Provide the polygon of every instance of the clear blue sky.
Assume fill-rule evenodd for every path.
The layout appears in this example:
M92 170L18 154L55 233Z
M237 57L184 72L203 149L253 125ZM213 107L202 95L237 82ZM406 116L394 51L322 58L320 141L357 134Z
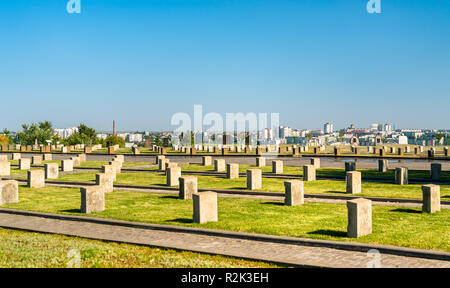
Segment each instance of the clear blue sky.
M22 123L49 120L58 128L73 126L83 122L99 130L110 129L115 118L119 130L152 130L171 129L170 118L176 112L193 113L193 104L203 104L204 112L279 112L282 124L300 128L317 128L330 121L337 127L345 127L351 123L364 128L373 122L392 123L398 128L450 128L450 0L382 0L382 14L367 14L365 0L146 0L81 0L82 14L67 14L65 0L16 0L0 2L0 93L1 99L0 128L19 129Z

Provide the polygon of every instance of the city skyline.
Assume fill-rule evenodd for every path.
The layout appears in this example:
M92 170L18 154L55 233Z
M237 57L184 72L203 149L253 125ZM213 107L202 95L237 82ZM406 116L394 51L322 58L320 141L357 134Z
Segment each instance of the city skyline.
M450 130L450 127L445 128L428 127L430 128L404 127L399 127L394 124L382 122L372 122L366 125L362 125L354 124L357 122L352 122L345 126L339 127L334 124L334 122L324 122L318 127L296 127L283 124L285 123L280 123L280 127L286 127L298 130L307 130L314 131L319 130L326 131L324 125L331 124L332 131L336 131L346 129L353 125L355 129L371 129L371 126L375 125L389 125L391 130ZM113 124L112 120L109 128L102 129L92 126L85 122L73 122L73 124L65 127L55 125L55 123L49 120L40 120L38 121L34 121L27 123L21 123L17 129L13 129L6 127L0 127L0 130L7 129L14 132L18 132L22 130L21 124L29 124L47 121L51 122L53 126L53 129L58 130L69 129L77 128L79 124L84 124L95 129L98 133L113 133ZM125 132L173 132L174 129L153 129L149 128L139 129L121 129L119 125L116 133ZM206 131L209 126L205 125L202 131ZM196 129L192 129L192 131L201 131ZM259 129L256 131L261 131L265 129Z
M333 122L324 122L322 127L309 128L305 127L295 127L284 125L282 122L277 128L287 128L299 131L322 131L326 134L330 134L341 130L352 129L358 130L359 129L377 131L413 131L417 130L424 131L450 131L450 128L445 129L433 128L427 128L423 129L417 128L397 128L394 124L386 123L371 123L366 126L359 126L352 123L344 127L336 127ZM79 123L69 127L57 127L51 122L56 133L65 133L69 135L78 130L78 125L82 124L86 125L86 123ZM129 130L123 129L117 129L117 133L127 133L168 132L172 133L174 129L170 130L134 129ZM97 133L105 133L114 134L114 121L110 128L111 129L98 129L95 127L90 127L95 129ZM216 133L221 131L207 131L208 129L204 129L200 130L196 129L192 129L191 132L211 132ZM259 128L255 130L244 129L248 132L253 132L257 131L261 132L267 129L272 129L270 128ZM11 130L7 129L12 132L18 132L22 130L22 128L15 130ZM231 133L234 131L228 131L224 130L223 133ZM43 121L36 121L35 124ZM31 123L23 123L26 124L33 124ZM207 128L207 126L203 127Z

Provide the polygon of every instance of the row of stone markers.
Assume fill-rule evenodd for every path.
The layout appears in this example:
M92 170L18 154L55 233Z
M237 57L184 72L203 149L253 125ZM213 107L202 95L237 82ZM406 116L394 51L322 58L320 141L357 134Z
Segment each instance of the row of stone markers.
M206 152L214 154L228 155L228 153L237 153L252 154L261 155L264 153L290 153L294 155L299 155L299 153L306 152L308 151L308 146L302 146L298 147L297 145L282 147L278 145L264 145L260 146L244 145L207 145L197 144L191 147L177 145L173 145L173 151L184 153L190 155L194 155L198 152ZM167 153L167 148L161 147L154 145L153 150L158 153L163 155ZM315 147L321 151L325 150L325 146Z
M80 187L81 199L81 205L80 209L81 213L88 213L104 211L105 209L105 193L113 192L114 188L114 180L116 182L117 174L121 173L121 169L124 161L124 155L116 155L113 159L108 165L102 165L102 173L96 174L96 184L92 186Z
M179 177L179 198L184 200L187 199L193 199L193 223L201 223L214 222L218 221L218 214L217 193L211 191L203 192L198 192L198 188L197 177L193 176ZM347 201L348 219L347 236L351 238L355 238L370 234L372 233L372 201L364 198L359 198ZM304 204L304 188L303 181L297 180L284 181L285 191L285 200L284 202L286 206L295 206ZM440 210L440 187L436 185L422 185L423 195L423 201L422 212L433 213ZM352 178L347 184L347 189L353 191L360 189L361 182L356 181ZM255 171L262 171L257 169L252 169L247 172L252 174L249 181L254 181ZM354 173L357 171L347 172Z
M105 209L105 193L109 193L113 191L113 184L116 179L116 175L121 172L121 168L123 163L123 158L116 156L113 160L109 162L109 165L102 165L102 173L96 174L96 185L92 186L80 187L81 199L81 205L80 209L81 213L88 213L104 211Z
M397 167L395 170L395 183L400 185L404 185L408 184L408 168L404 167ZM440 181L442 176L442 163L430 163L430 179L433 181ZM385 159L378 159L378 172L383 173L388 170L388 161ZM356 171L356 162L351 161L347 161L345 164L345 172Z
M207 192L198 192L197 177L192 176L179 177L179 199L193 199L193 219L194 223L202 223L218 221L218 216L217 193L209 191ZM359 198L347 201L348 217L347 236L351 238L355 238L370 234L372 233L372 201L364 198ZM304 203L304 193L303 182L299 180L293 180L284 182L285 188L285 206L296 206ZM433 213L440 210L439 190L439 186L435 185L423 185L423 205L422 209L424 212Z
M27 170L27 187L32 188L40 188L45 187L45 179L57 179L59 176L59 167L58 163L44 163L44 170L37 169L35 170L29 170L31 167L31 160L33 160L33 164L42 163L38 161L36 162L34 158L37 157L42 157L40 156L33 156L32 159L28 158L23 158L19 159L19 170ZM86 161L85 154L81 154L75 157L71 157L71 159L65 159L61 160L61 171L65 172L69 172L73 171L73 166L80 166L82 162Z
M177 163L171 163L164 155L159 155L157 158L159 170L164 170L166 174L166 182L167 186L175 186L179 185L178 177L181 177L181 167L178 167ZM214 170L217 172L224 172L226 166L226 179L239 179L239 164L235 163L229 163L225 165L225 159L214 159ZM246 171L247 183L247 189L249 190L262 189L262 169L249 169ZM312 165L303 165L303 181L316 181L316 167L320 167L320 159L311 159ZM273 173L283 173L283 161L273 161L272 165ZM207 166L211 165L211 156L204 156L202 159L202 165ZM261 157L257 157L257 163L260 165L265 164L265 158ZM258 167L264 167L263 165Z
M20 153L12 153L12 160L19 160L19 170L27 170L31 169L31 165L41 165L43 161L52 161L52 154L47 153L42 155L35 155L30 158L22 158ZM65 172L73 171L73 167L77 167L81 165L81 161L82 162L86 161L86 154L79 154L76 156L70 157L70 159L65 159L61 160L61 170ZM10 165L7 155L0 155L0 176L10 176ZM58 163L48 163L44 165L44 169L45 167L52 167L56 165L58 168Z
M235 163L230 163L226 164L225 159L214 159L214 172L225 172L226 169L226 174L228 179L234 179L239 178L239 164ZM305 181L311 181L316 180L316 176L315 169L320 168L320 159L314 157L311 161L311 165L305 165L303 168ZM272 160L272 173L277 174L283 174L283 161L279 160ZM262 157L256 157L256 167L266 167L266 158ZM210 166L212 163L212 156L202 156L202 166ZM247 175L262 175L262 171L258 169L250 169ZM254 170L259 170L259 172L253 171Z
M50 153L53 151L59 151L62 153L68 153L77 150L84 150L84 153L90 153L102 148L102 144L98 144L90 146L85 146L84 144L80 144L65 146L61 144L48 146L42 145L23 145L17 144L15 145L3 145L0 147L0 151L4 152L11 151L30 152L35 151L39 151L42 153ZM119 148L115 146L116 150Z
M416 146L412 150L410 146L400 147L376 146L366 146L367 154L375 154L381 156L386 156L388 153L400 156L404 156L404 154L408 153L412 153L415 155L419 155L420 153L424 153L424 146ZM363 148L360 146L351 146L351 152L357 155L361 154ZM433 147L426 151L429 158L435 157L436 153L436 149ZM334 156L341 156L341 147L336 146L334 149ZM444 156L449 157L450 155L450 151L448 147L444 147L443 152ZM314 150L314 153L318 154L318 151Z

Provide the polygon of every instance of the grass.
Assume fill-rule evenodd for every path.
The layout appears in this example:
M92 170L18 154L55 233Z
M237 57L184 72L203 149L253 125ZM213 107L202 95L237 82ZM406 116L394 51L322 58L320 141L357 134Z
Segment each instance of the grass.
M362 177L394 178L395 174L395 170L389 170L385 172L378 172L378 170L370 169L357 169L357 171L361 171ZM345 168L320 168L316 170L317 175L328 176L345 176ZM215 170L213 165L207 166L202 166L198 164L183 164L179 165L183 171L206 171L210 172ZM252 169L256 168L261 169L263 173L272 173L272 167L270 166L261 167L261 168L255 166L249 165L239 165L239 173L245 173L248 169ZM430 171L425 171L409 170L408 173L410 178L419 178L426 179L430 178ZM283 174L298 175L303 175L303 171L302 167L284 166L283 169ZM442 171L441 178L444 179L450 179L450 171ZM149 170L157 170L159 167L146 168Z
M363 197L403 198L412 199L421 199L422 195L421 184L398 185L386 183L368 182L362 182L362 193L357 195ZM166 183L166 178L163 173L147 172L124 172L117 175L116 184L141 185L155 185L164 186ZM304 193L309 194L336 195L347 195L345 181L335 180L320 180L311 182L304 182ZM223 176L197 176L199 188L210 189L232 189L247 190L245 177L231 180L227 179ZM255 191L279 192L284 194L284 182L289 179L264 178L262 188ZM79 174L73 174L61 175L58 180L65 181L95 182L95 173L81 173ZM450 185L441 185L441 199L450 201Z
M0 228L0 267L29 268L65 268L73 258L69 252L72 248L80 253L80 267L85 268L93 267L118 268L196 268L200 267L219 268L235 267L242 268L267 268L276 266L261 262L256 262L220 256L214 256L188 252L180 252L173 250L161 249L135 245L106 242L75 237L69 237L60 235L44 234L20 231Z
M116 191L106 194L106 207L105 211L90 214L91 216L124 220L194 227L200 227L225 230L286 236L345 241L351 241L435 250L450 251L450 210L443 210L433 214L421 213L421 208L407 208L388 206L373 206L373 234L356 239L346 238L347 210L345 204L316 203L308 203L294 207L288 207L279 202L253 199L231 198L218 198L219 216L219 221L205 224L198 224L192 223L192 200L179 200L175 195L160 195L141 192ZM79 189L73 188L49 187L33 189L20 186L19 203L5 205L3 207L27 210L74 215L85 215L80 213L80 194Z

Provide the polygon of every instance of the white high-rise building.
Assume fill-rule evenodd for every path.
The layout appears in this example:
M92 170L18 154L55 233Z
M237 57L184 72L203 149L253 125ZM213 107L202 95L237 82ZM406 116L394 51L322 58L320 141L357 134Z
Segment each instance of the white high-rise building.
M283 139L290 136L291 134L291 128L288 127L280 126L280 138Z
M72 128L58 129L54 129L54 131L59 137L64 139L72 135L73 134L78 132L78 128L76 127L70 127Z
M329 134L333 133L333 124L329 123L325 123L324 126L324 132L325 134Z

